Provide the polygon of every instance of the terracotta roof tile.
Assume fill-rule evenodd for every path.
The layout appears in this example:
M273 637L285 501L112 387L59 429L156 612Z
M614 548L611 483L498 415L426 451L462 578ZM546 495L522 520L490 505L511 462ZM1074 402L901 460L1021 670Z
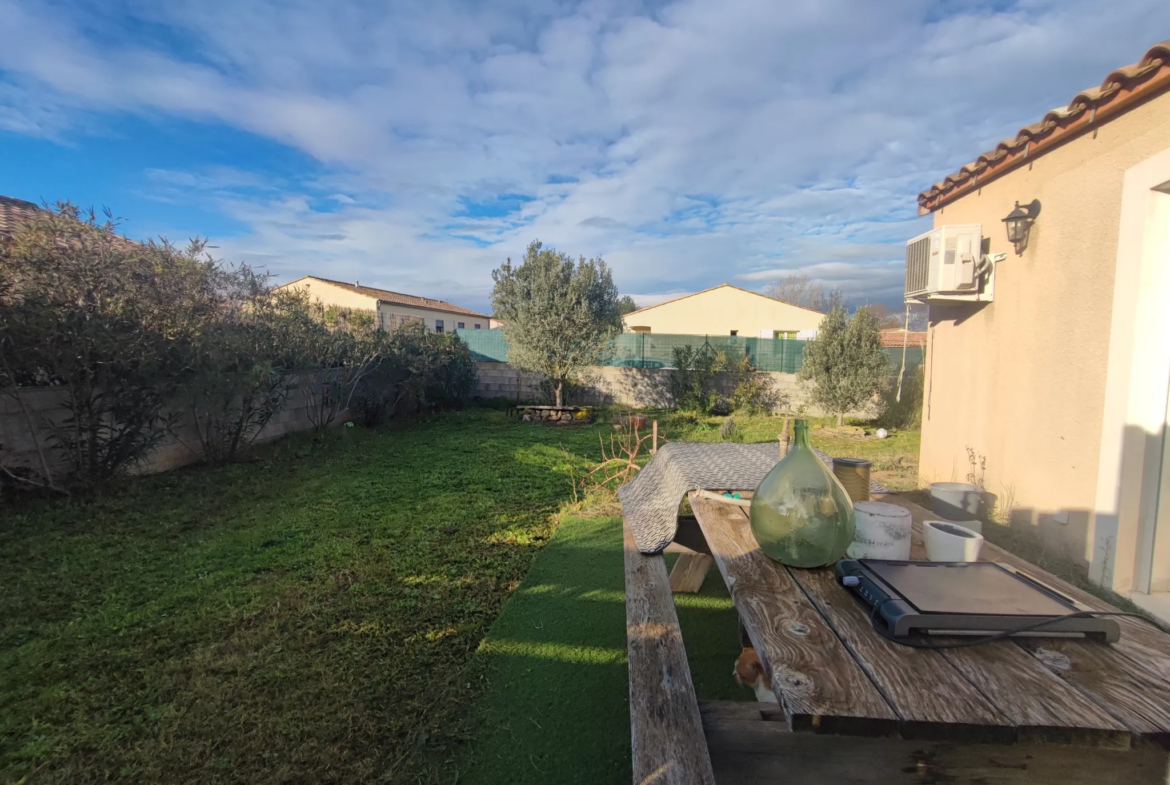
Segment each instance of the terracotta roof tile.
M927 336L926 332L921 332L911 331L907 336L904 330L898 328L881 330L881 345L884 347L902 347L905 340L905 345L913 347L921 346L925 346L927 341Z
M1067 105L1050 110L1040 121L1023 127L1013 138L1002 141L994 149L983 154L919 195L919 214L924 215L978 187L979 183L1000 176L1026 161L1107 121L1124 110L1158 95L1170 86L1170 39L1150 47L1140 61L1115 70L1099 86L1080 91Z
M0 196L0 235L11 235L20 225L32 220L41 209L36 204L7 196Z
M487 319L492 318L488 315L478 312L444 301L400 293L382 289L327 279L316 276L304 276L309 278L353 291L388 303L442 311ZM289 286L296 281L284 285Z

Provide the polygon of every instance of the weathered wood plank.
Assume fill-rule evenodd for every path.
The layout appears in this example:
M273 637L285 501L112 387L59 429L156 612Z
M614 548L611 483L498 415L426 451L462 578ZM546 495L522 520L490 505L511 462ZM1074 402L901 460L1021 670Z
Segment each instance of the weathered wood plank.
M1000 712L938 652L899 646L876 634L869 616L857 601L841 588L830 570L792 570L788 571L902 719L901 734L908 738L949 738L967 741L996 741L1010 743L1015 740L1015 731Z
M1059 677L1074 685L1115 716L1134 733L1165 743L1170 741L1170 685L1133 666L1124 658L1119 656L1107 645L1055 639L1020 639L1017 646L1030 653ZM1127 666L1119 668L1119 662Z
M697 701L662 555L646 556L638 551L628 524L624 524L624 549L633 782L639 785L711 785L714 780L698 709Z
M1134 733L1159 739L1170 739L1170 691L1164 686L1170 671L1170 636L1139 621L1122 618L1122 640L1112 645L1086 641L1019 639L1014 644L1095 704L1098 715L1102 712L1109 714ZM980 559L1004 563L1022 570L1087 607L1105 612L1118 610L1092 595L990 543L985 542ZM946 656L971 677L976 672L987 678L1010 679L1011 673L1002 667L989 667L977 661L995 646L949 651ZM912 558L916 558L921 541L921 521L938 517L895 493L881 499L902 506L911 512L915 531L912 540ZM1022 693L1009 682L998 695L989 695L1001 710L1010 712L1011 707L1000 702L1017 695L1016 709L1032 712L1040 706L1026 702L1025 697L1033 692L1032 687ZM1098 721L1079 713L1062 725L1084 728ZM1019 658L1000 647L1001 655L1019 662Z
M675 593L695 593L699 591L713 562L713 557L709 555L696 553L684 553L679 555L669 575L669 579L671 591Z
M1067 684L1012 642L1002 641L969 648L951 649L940 652L969 682L976 686L1017 729L1018 738L1024 741L1128 747L1131 734L1125 726L1073 686Z
M752 785L782 782L786 785L867 785L941 783L956 785L1092 785L1122 781L1128 785L1165 785L1168 760L1167 750L1148 743L1128 751L1096 747L1043 744L960 744L913 740L795 734L755 703L701 702L700 710L715 775L720 784Z
M775 691L792 729L813 729L830 733L887 733L897 731L898 716L782 565L775 563L759 549L744 513L737 507L690 496L693 509L750 638L769 673Z

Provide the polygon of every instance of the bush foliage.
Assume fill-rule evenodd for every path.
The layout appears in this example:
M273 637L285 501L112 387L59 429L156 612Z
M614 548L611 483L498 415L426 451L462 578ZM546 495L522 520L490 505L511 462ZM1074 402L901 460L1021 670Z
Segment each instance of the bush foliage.
M688 344L672 349L673 368L668 377L669 392L676 408L699 413L725 416L737 411L753 415L770 414L789 405L789 398L775 388L771 376L755 369L749 356L745 355L736 362L730 362L724 352L715 350L708 344L695 348ZM721 373L733 391L725 397L716 388Z
M881 345L879 324L869 309L863 306L850 318L843 307L834 308L822 320L816 338L806 344L800 374L803 380L812 384L811 396L813 401L837 416L838 428L842 423L844 414L865 404L883 389L888 376L888 355Z
M203 459L215 463L235 460L283 408L296 388L304 389L313 425L326 427L360 398L368 422L403 408L454 406L474 389L474 365L467 350L454 336L432 335L411 324L390 334L374 328L373 314L325 307L296 292L275 289L269 277L244 265L228 266L208 255L206 243L195 240L183 251L164 241L139 244L119 237L115 221L61 202L0 241L0 394L14 401L30 433L35 434L38 456L31 466L6 460L0 444L0 475L13 484L63 490L101 486L125 474L146 459L185 414L194 425ZM25 395L31 388L59 388L66 415L54 418L33 409Z

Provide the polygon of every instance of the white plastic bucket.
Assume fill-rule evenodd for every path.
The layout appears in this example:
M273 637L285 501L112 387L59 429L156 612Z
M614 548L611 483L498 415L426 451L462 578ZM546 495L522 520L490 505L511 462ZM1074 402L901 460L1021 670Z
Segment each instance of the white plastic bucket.
M931 511L935 514L952 521L975 521L980 518L983 490L975 485L966 483L948 482L931 483Z
M854 504L856 531L854 539L846 554L851 558L885 559L892 560L910 560L912 521L910 511L897 505L871 501L862 501Z

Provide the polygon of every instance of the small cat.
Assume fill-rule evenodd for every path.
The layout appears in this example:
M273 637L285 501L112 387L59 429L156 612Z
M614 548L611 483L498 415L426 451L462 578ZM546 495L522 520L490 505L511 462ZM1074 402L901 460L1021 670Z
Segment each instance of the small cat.
M745 647L736 660L733 676L738 684L750 686L754 689L758 702L778 703L778 699L773 691L771 683L766 674L760 658L752 647Z

